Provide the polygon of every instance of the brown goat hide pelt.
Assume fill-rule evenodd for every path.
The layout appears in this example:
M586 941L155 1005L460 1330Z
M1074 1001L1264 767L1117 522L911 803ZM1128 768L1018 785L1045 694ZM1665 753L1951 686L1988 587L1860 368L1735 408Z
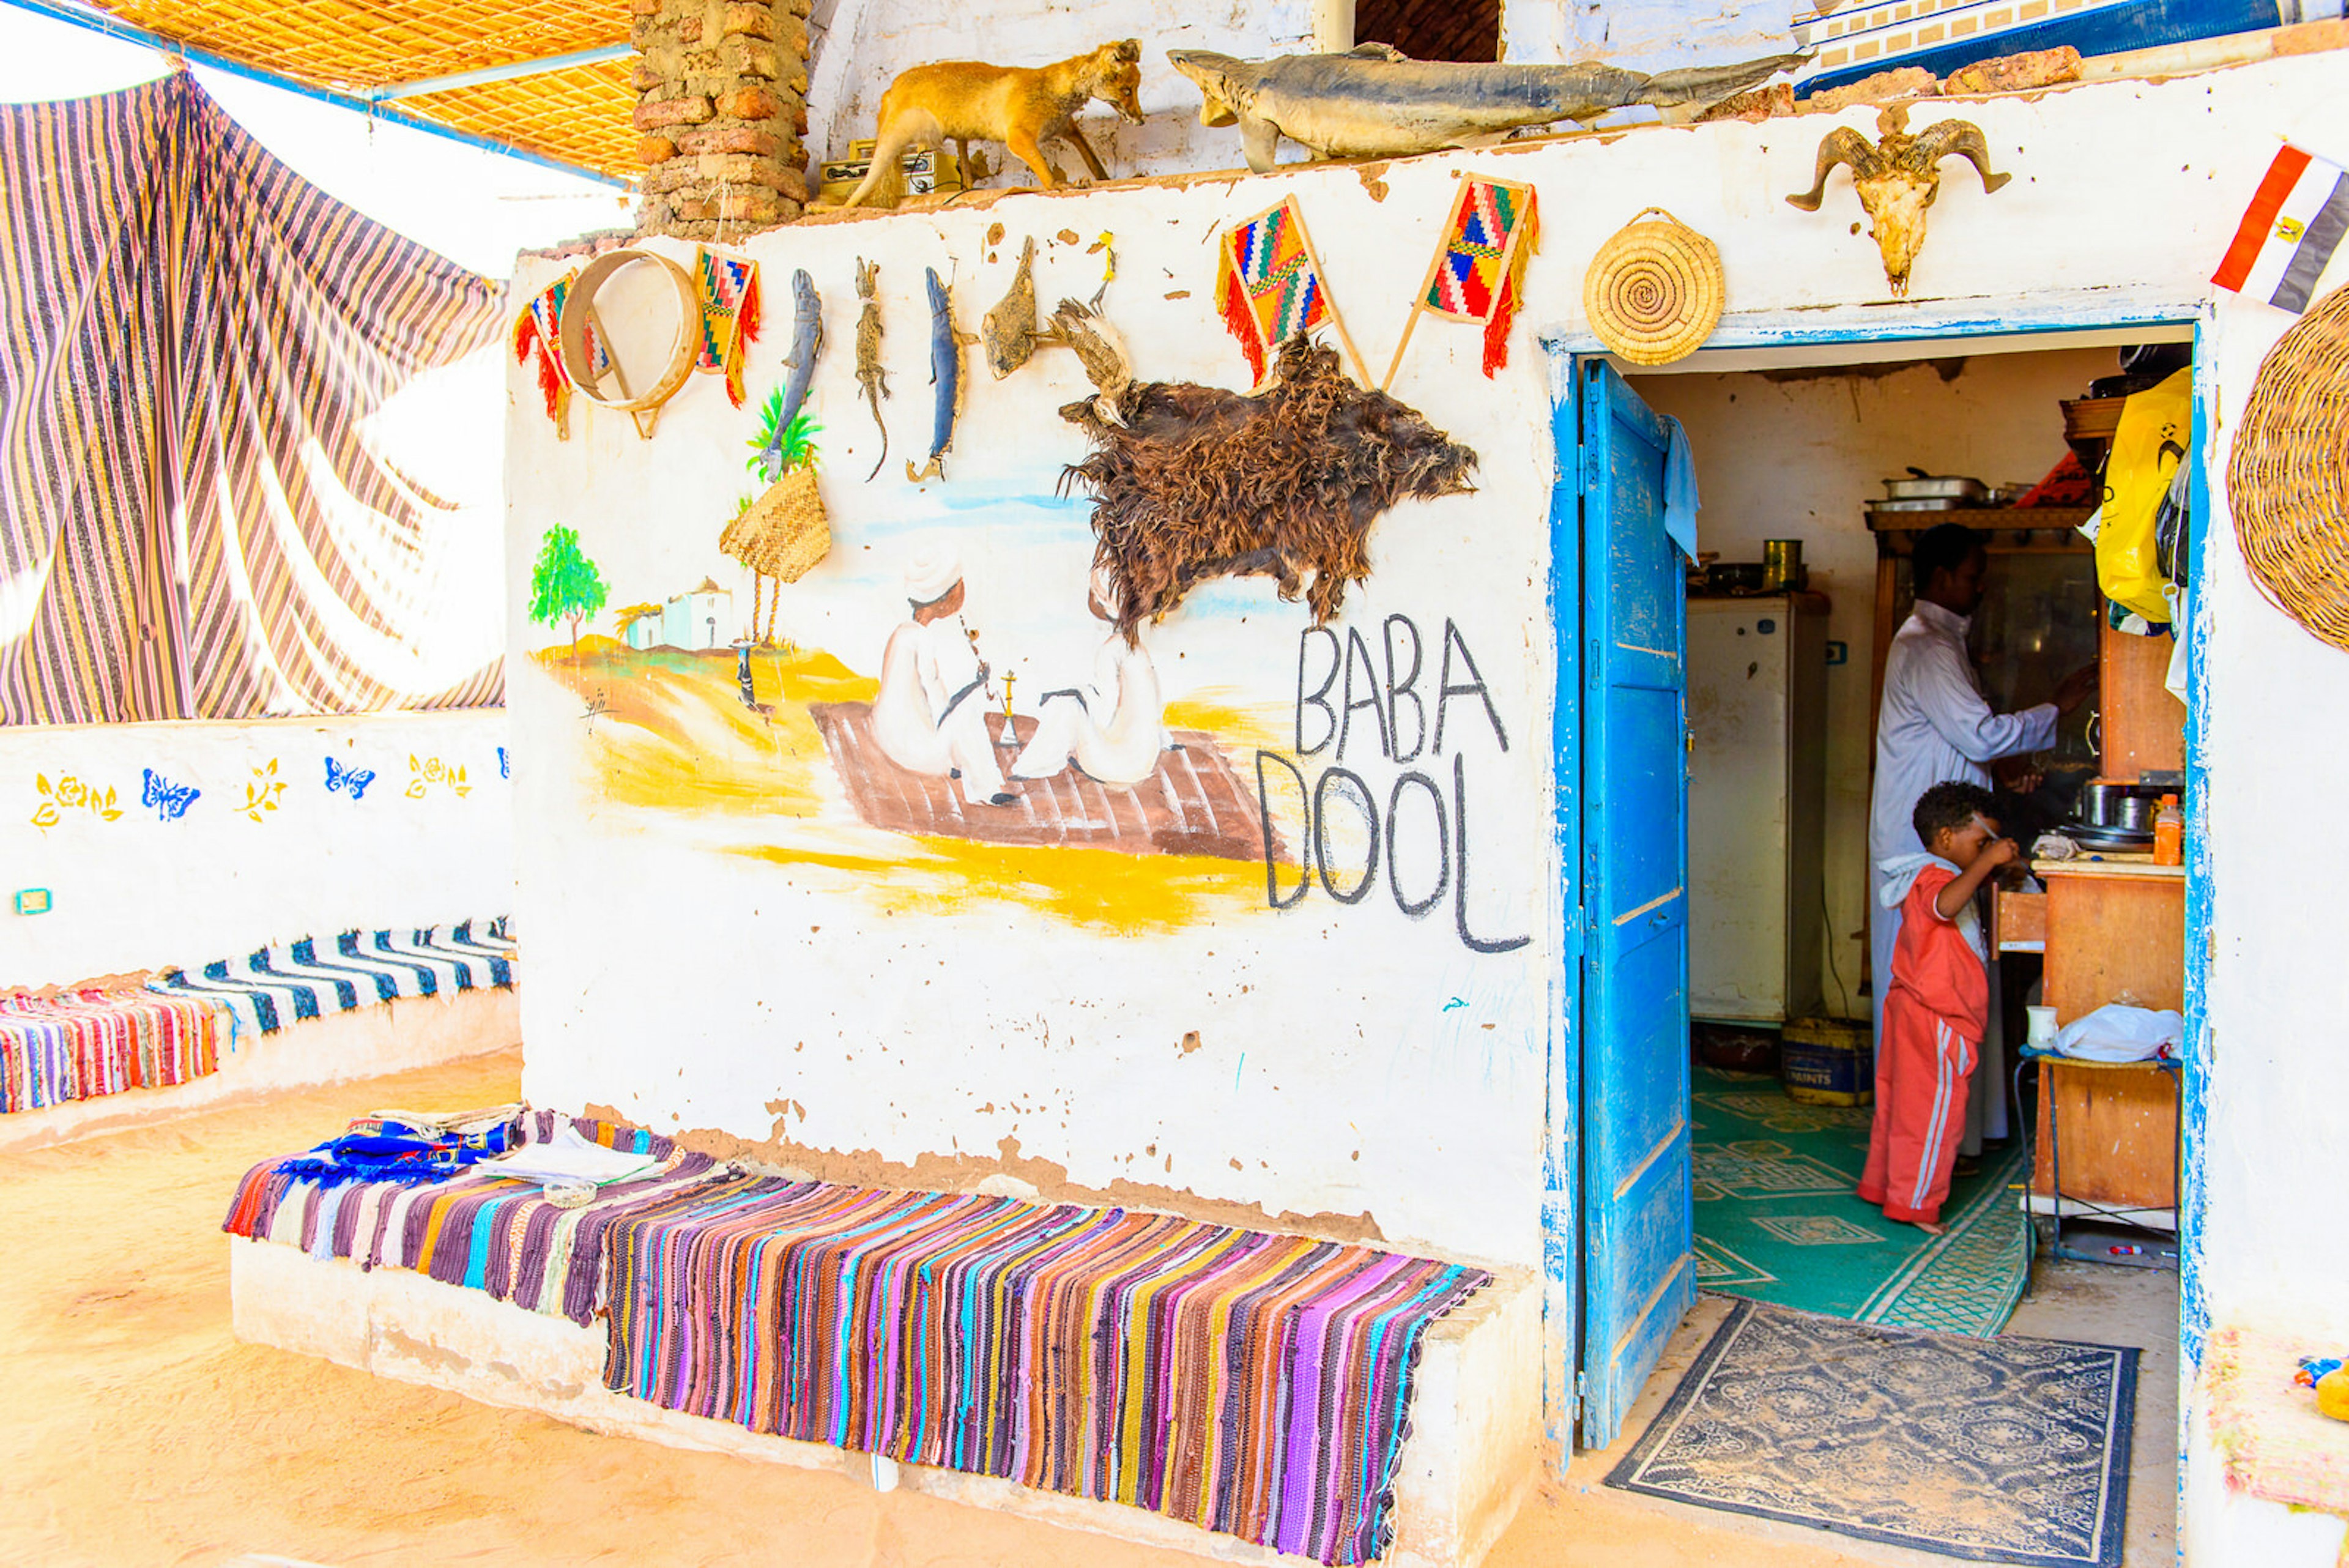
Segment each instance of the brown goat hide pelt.
M1131 642L1143 623L1167 615L1196 585L1222 576L1274 576L1284 599L1306 598L1319 623L1339 613L1347 587L1368 576L1367 535L1377 518L1401 499L1468 493L1476 456L1395 398L1362 388L1345 375L1337 354L1299 336L1282 344L1268 388L1250 395L1190 383L1133 381L1061 409L1062 417L1083 428L1095 448L1092 457L1065 469L1062 490L1081 484L1095 497L1096 562L1106 566L1119 587L1118 626Z

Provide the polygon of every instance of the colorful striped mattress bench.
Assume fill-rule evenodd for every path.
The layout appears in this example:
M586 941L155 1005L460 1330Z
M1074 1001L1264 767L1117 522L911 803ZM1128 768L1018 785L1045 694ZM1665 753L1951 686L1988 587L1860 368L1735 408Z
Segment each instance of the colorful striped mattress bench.
M147 1087L174 1085L215 1073L233 1038L233 1019L227 1006L210 998L159 996L134 984L0 995L0 1114L34 1110Z
M289 1023L408 997L432 996L483 988L511 989L514 982L515 944L509 934L507 916L415 929L350 930L332 939L309 939L257 950L242 957L163 970L149 987L161 994L213 998L232 1008L242 1029L270 1034Z
M367 1268L403 1268L581 1324L605 1316L605 1386L649 1404L764 1433L1140 1509L1335 1565L1384 1556L1420 1350L1430 1325L1491 1282L1485 1271L1350 1244L1202 1223L1156 1212L794 1180L722 1166L636 1128L525 1111L519 1137L543 1141L567 1123L595 1142L661 1158L653 1175L602 1189L585 1208L558 1209L533 1184L487 1176L485 1164L442 1182L319 1186L262 1164L241 1183L223 1230Z

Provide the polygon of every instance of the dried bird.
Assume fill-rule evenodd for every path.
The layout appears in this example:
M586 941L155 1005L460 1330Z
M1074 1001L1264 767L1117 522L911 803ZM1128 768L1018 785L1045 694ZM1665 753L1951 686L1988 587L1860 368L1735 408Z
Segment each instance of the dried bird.
M879 404L890 395L880 355L883 324L877 299L877 265L859 257L855 274L855 290L863 302L856 330L856 379L871 410L881 438L881 452L866 483L875 477L885 460L888 446L886 430Z
M1906 132L1907 105L1893 105L1879 111L1878 142L1873 145L1856 129L1837 126L1819 142L1814 188L1785 198L1790 205L1807 212L1818 212L1831 171L1840 163L1851 167L1855 190L1870 222L1893 296L1907 296L1911 270L1926 236L1927 211L1939 194L1940 160L1961 155L1975 166L1987 192L1995 192L2010 181L2011 174L1992 172L1986 139L1976 124L1958 119L1944 119L1912 136Z

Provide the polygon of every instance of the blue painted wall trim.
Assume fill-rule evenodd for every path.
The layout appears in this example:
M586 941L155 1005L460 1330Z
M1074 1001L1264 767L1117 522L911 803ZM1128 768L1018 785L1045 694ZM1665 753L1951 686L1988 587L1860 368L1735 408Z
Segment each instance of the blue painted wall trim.
M1581 1299L1580 1158L1580 971L1586 939L1580 899L1581 653L1582 607L1578 407L1576 362L1570 355L1553 355L1548 365L1553 447L1553 488L1549 518L1551 613L1555 664L1552 714L1553 824L1559 877L1552 891L1558 958L1551 978L1552 1033L1547 1067L1542 1224L1546 1429L1557 1447L1561 1472L1572 1455L1577 1417Z
M115 18L57 0L0 0L0 4L106 36L180 57L194 64L426 133L616 189L627 189L629 183L603 173L516 147L512 144L450 128L357 95L308 85L245 63L187 46Z
M2188 579L2191 597L2184 627L2189 698L2186 735L2186 893L2184 971L2185 1057L2180 1075L2181 1189L2178 1195L2180 1349L2177 1431L2178 1508L2183 1515L2191 1392L2210 1322L2203 1274L2208 1200L2205 1130L2213 1050L2208 992L2212 960L2216 889L2209 835L2209 609L2206 602L2219 425L2211 313L2207 310L2195 326L2191 514Z
M2192 325L2205 310L2203 298L2151 299L2118 289L2049 291L2028 299L2002 296L1816 306L1724 316L1700 351L1844 346L1858 343L1927 342L1969 337L2040 335L2113 328L2175 328ZM1588 330L1555 327L1537 331L1538 341L1554 355L1606 355L1609 348Z

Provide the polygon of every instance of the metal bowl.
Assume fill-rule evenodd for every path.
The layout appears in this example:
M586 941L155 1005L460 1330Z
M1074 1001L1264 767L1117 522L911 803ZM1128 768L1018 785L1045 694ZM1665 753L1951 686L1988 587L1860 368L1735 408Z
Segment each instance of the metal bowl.
M1961 504L1979 504L1987 497L1987 487L1980 479L1960 476L1934 476L1912 467L1908 479L1888 479L1884 481L1888 498L1894 501L1933 500Z

